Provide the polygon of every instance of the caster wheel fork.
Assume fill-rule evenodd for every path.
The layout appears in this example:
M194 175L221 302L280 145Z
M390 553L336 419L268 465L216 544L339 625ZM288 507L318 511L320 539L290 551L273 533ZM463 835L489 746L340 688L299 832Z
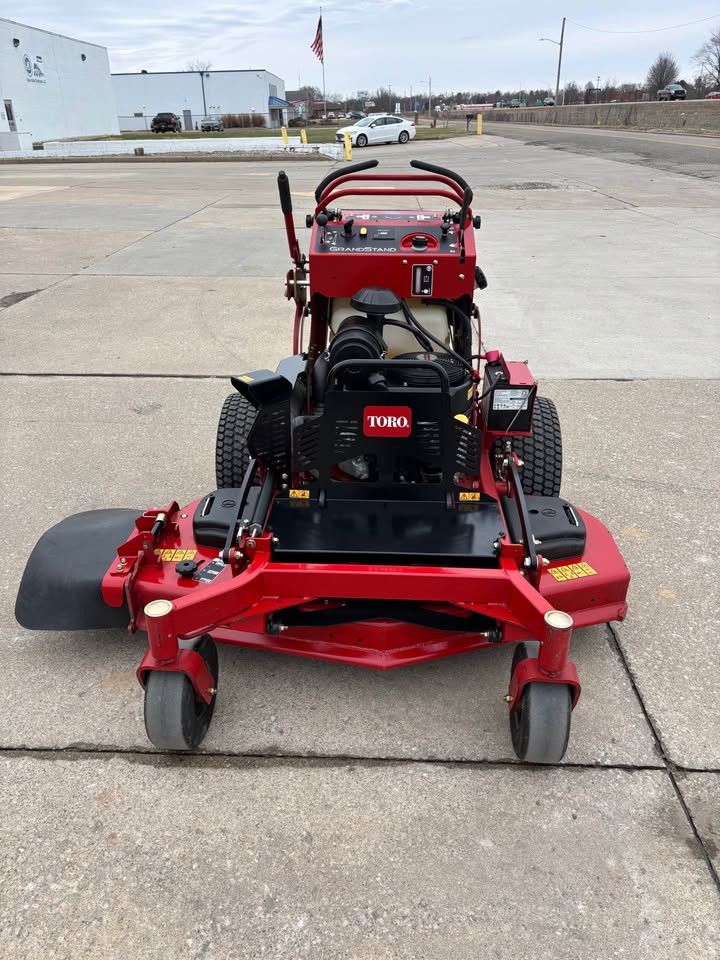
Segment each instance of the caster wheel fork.
M520 760L531 763L546 764L558 763L564 756L569 740L573 699L573 689L566 684L556 683L530 682L526 685L515 708L510 714L510 727L513 749ZM517 644L512 661L511 678L519 663L528 658L536 658L540 648L539 641L524 641Z
M206 736L215 708L218 680L218 658L216 645L210 636L205 635L193 642L193 649L202 657L213 680L213 694L208 704L198 696L188 676L180 672L151 671L147 676L145 688L144 717L147 736L155 747L162 750L185 751L196 749Z

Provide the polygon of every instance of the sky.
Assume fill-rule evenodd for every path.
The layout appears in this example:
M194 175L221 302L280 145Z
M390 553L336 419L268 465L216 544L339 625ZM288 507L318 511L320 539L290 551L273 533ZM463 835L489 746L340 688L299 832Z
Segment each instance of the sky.
M584 86L589 80L642 81L657 53L666 49L675 56L684 79L693 77L691 57L713 29L720 26L720 0L707 2L659 0L578 0L563 7L527 0L485 5L475 0L328 0L323 4L326 92L352 96L355 91L391 86L399 94L425 92L431 79L433 94L465 90L554 88L558 47L539 37L559 38L562 16L573 19L566 26L562 78ZM322 87L322 68L311 50L320 8L314 0L264 0L257 2L214 0L121 0L5 0L3 17L109 47L112 72L182 70L195 57L212 63L212 69L264 68L282 77L288 90L307 83ZM677 29L657 30L715 15L715 19ZM597 31L658 31L649 33L605 33Z

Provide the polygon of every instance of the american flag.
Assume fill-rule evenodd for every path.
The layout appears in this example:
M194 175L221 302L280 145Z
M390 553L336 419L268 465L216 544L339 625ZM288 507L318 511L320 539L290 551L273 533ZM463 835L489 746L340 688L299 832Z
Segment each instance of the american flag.
M311 46L312 51L313 51L324 66L322 22L322 14L319 19L315 38Z

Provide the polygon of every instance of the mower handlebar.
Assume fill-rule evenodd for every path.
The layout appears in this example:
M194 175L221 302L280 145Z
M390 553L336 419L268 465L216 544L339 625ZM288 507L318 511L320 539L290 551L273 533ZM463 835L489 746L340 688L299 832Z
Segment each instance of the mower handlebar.
M472 202L472 191L467 182L458 174L446 168L419 160L410 160L411 167L446 177L452 180L460 186L463 192L470 191L469 202Z
M280 199L281 210L284 215L292 214L292 203L288 176L284 171L280 171L278 175L277 181Z
M341 170L330 173L316 188L315 195L316 202L319 203L323 192L333 181L349 174L357 173L378 166L378 160L374 159L361 162L341 169Z

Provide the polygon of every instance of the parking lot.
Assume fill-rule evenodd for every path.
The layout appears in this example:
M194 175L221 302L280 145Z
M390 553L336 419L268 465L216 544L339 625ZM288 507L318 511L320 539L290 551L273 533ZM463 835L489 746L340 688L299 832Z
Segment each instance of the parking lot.
M144 737L141 692L134 675L146 644L123 633L31 634L15 625L12 606L23 564L39 534L69 513L107 506L149 507L191 500L214 487L214 432L230 374L273 365L291 350L291 312L283 294L289 258L275 191L278 163L97 163L0 166L0 374L4 578L0 587L0 957L312 958L316 960L448 960L564 958L712 958L720 956L720 693L717 572L720 381L720 172L701 178L615 155L557 149L497 136L367 149L354 158L378 157L386 170L399 173L413 156L456 169L471 183L483 222L477 246L490 287L479 295L485 345L527 362L561 412L565 449L563 496L602 518L616 538L633 576L626 622L576 633L572 653L583 688L565 761L555 768L523 767L513 761L505 703L510 650L483 651L384 673L242 649L222 648L217 713L201 756L158 756ZM288 163L301 245L314 188L331 168L325 161Z

